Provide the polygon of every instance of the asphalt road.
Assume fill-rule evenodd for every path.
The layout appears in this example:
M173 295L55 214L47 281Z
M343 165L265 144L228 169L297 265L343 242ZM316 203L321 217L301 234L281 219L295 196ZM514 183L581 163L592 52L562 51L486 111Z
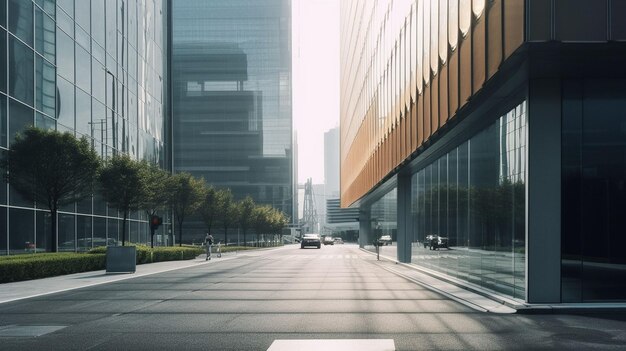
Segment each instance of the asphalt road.
M235 260L212 260L209 264L4 304L0 304L0 350L106 350L267 350L274 342L274 348L284 340L309 340L312 349L333 350L332 342L315 344L320 340L344 339L338 350L346 350L352 342L345 339L387 339L398 350L443 349L447 350L560 349L626 349L626 315L541 315L493 314L476 311L385 270L373 255L363 252L353 245L337 245L322 248L301 250L296 246L240 254ZM379 344L365 341L373 349ZM288 349L298 349L292 343Z

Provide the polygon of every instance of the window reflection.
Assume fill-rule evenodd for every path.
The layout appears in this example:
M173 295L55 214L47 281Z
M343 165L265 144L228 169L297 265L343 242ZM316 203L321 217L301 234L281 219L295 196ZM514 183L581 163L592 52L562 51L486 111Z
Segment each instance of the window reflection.
M9 42L9 95L19 100L32 106L33 105L34 91L34 71L33 73L34 62L33 51L17 39L11 36L10 35Z
M524 102L463 144L452 150L414 175L412 181L415 196L412 200L413 262L515 297L524 298L525 264L525 182L525 132L526 118Z

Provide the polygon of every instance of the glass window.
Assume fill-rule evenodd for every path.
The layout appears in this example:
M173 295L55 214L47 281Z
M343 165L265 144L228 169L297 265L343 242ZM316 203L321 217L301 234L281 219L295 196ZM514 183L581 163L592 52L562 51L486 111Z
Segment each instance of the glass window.
M80 88L89 93L91 93L91 57L88 52L84 50L80 45L76 45L76 85Z
M75 19L76 23L89 33L90 29L90 23L91 25L90 18L91 13L90 6L90 1L86 0L80 0L75 2Z
M54 21L46 14L37 7L36 6L35 17L35 50L40 54L53 63L55 62L55 31L56 29Z
M72 38L74 38L74 22L72 18L67 14L63 11L58 11L57 14L56 20L57 26Z
M0 94L0 147L7 147L7 110L7 98L4 94Z
M34 211L30 210L11 208L9 211L9 216L10 220L9 225L9 245L9 250L11 254L22 254L30 251L34 252L35 246L34 226L35 222Z
M84 251L88 250L92 248L93 241L92 236L92 217L88 216L76 216L77 228L77 251Z
M116 9L117 1L105 1L106 10L106 14L105 18L106 22L106 46L105 46L107 53L113 57L117 57L117 51L116 53L117 46L116 13ZM99 15L102 16L102 14Z
M12 118L9 118L9 144L13 142L16 133L23 131L27 127L33 125L33 117L34 117L32 108L29 107L21 103L11 99L9 99L9 114Z
M73 17L74 11L74 0L57 0L57 5L61 7L68 14ZM83 0L79 0L79 2L81 1Z
M412 262L422 265L502 293L519 298L525 298L525 196L525 150L525 103L522 103L466 142L438 159L418 172L412 185L417 188L411 192L418 198L414 201L416 219L414 240L420 244L413 245Z
M56 74L54 66L40 56L36 54L36 86L35 93L36 99L35 106L38 110L51 116L55 116L56 93L56 81L55 83Z
M91 120L91 97L80 89L76 89L76 131L84 135L91 137L91 127L92 129Z
M75 251L76 242L75 219L76 216L72 214L60 213L58 215L58 240L59 244L58 247L59 251Z
M92 57L92 68L91 72L92 76L92 89L93 87L92 95L99 100L104 103L105 101L105 95L106 77L105 79L106 72L105 68L96 60Z
M104 13L104 0L91 0L91 32L92 38L96 41L103 47L105 43L105 19L103 15ZM80 0L85 1L87 0Z
M9 95L30 105L33 105L34 85L34 75L33 70L34 64L33 51L17 39L11 36L9 40Z
M31 1L15 0L9 0L9 31L15 35L31 47L33 44L33 5Z
M75 124L74 117L74 85L66 81L65 79L59 78L57 81L58 95L57 102L58 100L57 109L57 117L58 123L70 128L70 129L74 129Z
M41 113L37 112L36 115L35 126L41 129L46 129L55 130L56 128L56 120L45 115Z
M6 30L0 29L0 52L4 53L0 55L0 92L7 93L7 78L8 74L7 69L8 71L7 62L7 55L5 54L8 50L7 45L7 35Z
M58 58L57 63L57 73L68 80L73 83L74 81L74 41L66 34L62 31L57 31L57 54Z
M7 12L6 10L7 4L7 0L0 0L0 26L4 27L4 28L8 27L6 25Z

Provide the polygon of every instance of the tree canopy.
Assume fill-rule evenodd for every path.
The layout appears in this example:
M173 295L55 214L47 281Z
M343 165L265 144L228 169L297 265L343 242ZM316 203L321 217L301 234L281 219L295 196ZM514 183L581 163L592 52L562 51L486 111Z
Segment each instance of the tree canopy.
M51 214L51 229L48 244L50 251L56 252L58 248L57 213L60 206L70 204L92 195L94 186L101 163L97 154L92 148L86 138L78 139L70 133L62 133L52 130L46 130L30 127L22 133L17 135L10 150L2 160L2 167L5 171L6 179L14 189L26 199L46 206Z
M183 224L186 218L196 212L202 203L205 196L205 183L204 179L196 179L190 174L184 172L172 175L169 179L168 186L170 189L170 197L169 202L174 213L175 219L178 224L178 228L179 246L182 246Z
M129 213L139 209L144 202L148 193L147 184L148 173L145 165L140 162L133 160L127 155L122 155L118 154L110 158L105 164L101 172L99 177L102 196L111 206L116 208L123 213L122 231L122 246L125 246L126 236L126 224Z

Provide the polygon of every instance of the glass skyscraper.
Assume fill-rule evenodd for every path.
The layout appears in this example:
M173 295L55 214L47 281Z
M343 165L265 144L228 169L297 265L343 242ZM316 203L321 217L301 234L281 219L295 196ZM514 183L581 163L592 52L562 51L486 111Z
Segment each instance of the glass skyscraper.
M258 203L271 205L292 217L293 187L293 153L291 91L291 5L289 0L174 0L172 8L172 76L173 172L188 172L219 188L230 188L237 200L249 195ZM203 227L199 221L189 225L189 234L202 234Z
M87 137L101 156L107 157L116 152L128 153L132 158L148 160L165 166L164 140L165 134L167 27L167 2L160 0L0 0L0 153L6 153L15 135L29 125L73 133L78 137ZM4 182L0 186L0 254L46 251L50 219L49 211L24 200ZM58 216L59 250L74 251L117 241L121 223L117 210L110 208L100 198L93 198L63 208ZM145 214L136 213L131 216L129 238L133 242L147 242L149 237Z

